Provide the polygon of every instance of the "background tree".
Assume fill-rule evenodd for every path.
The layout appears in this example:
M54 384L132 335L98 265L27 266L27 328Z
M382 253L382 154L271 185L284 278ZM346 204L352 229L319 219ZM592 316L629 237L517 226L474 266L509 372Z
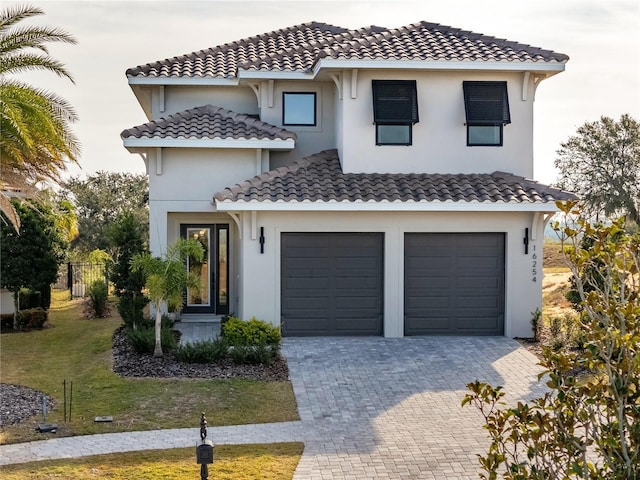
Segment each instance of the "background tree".
M640 123L625 113L618 122L610 118L602 116L598 122L588 122L578 128L577 134L561 144L555 164L560 171L559 187L577 193L584 202L585 212L597 218L602 215L609 217L627 216L630 221L640 226Z
M64 182L61 196L65 199L71 201L75 206L78 217L79 229L79 235L72 243L72 248L76 248L86 253L96 249L105 250L112 254L108 233L109 228L124 212L130 212L142 228L144 238L148 238L148 180L145 174L136 174L100 171L84 179L77 177Z
M35 291L40 291L47 308L50 297L50 286L56 280L58 268L64 257L65 240L56 227L54 214L50 207L43 203L36 204L35 208L31 208L14 199L12 206L21 219L19 232L4 222L0 227L0 243L2 247L0 251L0 287L5 288L13 293L15 310L14 319L14 328L17 328L17 313L19 309L19 292L21 288L28 288Z
M145 285L145 277L141 271L132 271L131 264L133 256L147 253L145 231L132 212L123 212L109 229L108 234L113 251L113 257L114 263L110 279L113 284L115 294L118 296L118 311L126 326L134 328L143 321L143 310L148 301L142 292Z
M6 215L2 218L19 230L20 217L4 190L18 190L30 198L38 195L37 183L42 181L58 182L60 173L65 170L67 161L76 162L79 151L79 144L69 125L78 119L74 110L64 99L50 92L27 85L19 80L19 74L35 70L44 70L73 81L72 77L63 65L48 54L47 43L76 43L75 39L61 29L37 26L23 26L18 24L23 20L43 14L42 10L29 6L18 6L0 11L0 132L0 188L0 210Z
M180 239L167 247L164 258L154 257L147 253L135 255L132 261L133 270L144 273L145 279L145 285L149 299L155 311L155 345L154 356L159 357L163 356L161 341L161 320L163 306L170 304L178 307L182 306L184 291L188 288L197 292L201 287L201 278L185 268L188 257L201 262L205 253L202 246L198 241L191 239Z
M554 351L550 348L543 348L543 366L550 391L542 397L510 408L504 408L502 401L504 394L501 387L494 387L477 381L468 385L471 391L463 401L463 405L470 402L479 408L485 420L491 443L487 456L480 456L481 469L489 475L482 478L527 479L576 479L623 480L640 478L640 322L640 234L630 235L624 233L623 218L607 226L594 227L584 219L578 219L576 226L561 228L565 245L569 244L568 263L583 305L581 321L585 342L584 351ZM571 202L561 207L565 214L578 214ZM584 236L594 240L588 248L582 248L581 240ZM581 377L576 371L586 372Z

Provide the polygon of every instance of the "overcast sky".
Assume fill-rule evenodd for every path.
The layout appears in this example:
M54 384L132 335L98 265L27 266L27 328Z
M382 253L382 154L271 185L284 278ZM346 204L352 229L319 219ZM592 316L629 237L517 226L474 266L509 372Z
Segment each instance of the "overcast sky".
M360 0L331 1L315 0L279 1L185 1L181 0L79 1L34 0L27 2L46 11L36 22L63 28L78 39L78 46L55 45L50 52L66 65L75 78L75 86L52 75L35 74L23 75L21 79L36 86L52 90L66 98L77 110L81 120L73 127L82 144L81 168L70 167L70 175L86 175L102 170L144 173L141 157L127 153L118 134L123 130L147 121L127 83L125 72L127 68L202 49L300 23L316 21L352 28L370 25L398 27L423 20L448 25L557 51L571 56L565 71L541 83L536 93L535 116L535 178L548 184L557 178L552 164L559 144L573 134L578 126L606 115L618 119L624 112L640 119L640 2L633 0L540 0L533 1L497 0L396 1ZM3 7L26 3L3 0Z

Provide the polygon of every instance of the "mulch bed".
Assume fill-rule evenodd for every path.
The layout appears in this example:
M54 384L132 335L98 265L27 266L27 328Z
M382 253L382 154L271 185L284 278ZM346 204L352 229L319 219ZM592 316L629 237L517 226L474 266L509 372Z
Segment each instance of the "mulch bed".
M113 371L123 377L149 377L172 378L216 378L220 379L239 378L267 381L289 381L289 372L287 362L280 354L271 365L239 365L234 363L232 359L226 358L214 364L191 364L178 362L171 353L167 353L161 358L136 353L131 347L126 337L124 327L120 327L114 332L113 341Z
M0 383L0 426L13 425L18 423L37 414L42 414L42 402L43 394L47 410L48 412L55 406L52 398L37 390L18 385Z

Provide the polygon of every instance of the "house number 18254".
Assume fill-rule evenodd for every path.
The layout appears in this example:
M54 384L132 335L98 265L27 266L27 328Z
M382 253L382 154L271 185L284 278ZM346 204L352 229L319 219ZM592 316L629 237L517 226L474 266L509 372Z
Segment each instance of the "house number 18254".
M533 251L532 254L532 271L531 269L532 276L532 280L533 282L537 282L537 272L538 268L537 265L537 261L538 257L536 251L536 246L535 244L531 246Z

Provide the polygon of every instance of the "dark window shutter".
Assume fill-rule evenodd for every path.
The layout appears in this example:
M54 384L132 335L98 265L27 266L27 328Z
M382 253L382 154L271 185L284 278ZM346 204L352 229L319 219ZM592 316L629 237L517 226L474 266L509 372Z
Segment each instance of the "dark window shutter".
M418 122L417 88L415 80L372 80L373 96L374 122L382 124L413 124Z
M463 81L463 85L466 117L466 123L470 125L503 125L511 123L506 82Z

